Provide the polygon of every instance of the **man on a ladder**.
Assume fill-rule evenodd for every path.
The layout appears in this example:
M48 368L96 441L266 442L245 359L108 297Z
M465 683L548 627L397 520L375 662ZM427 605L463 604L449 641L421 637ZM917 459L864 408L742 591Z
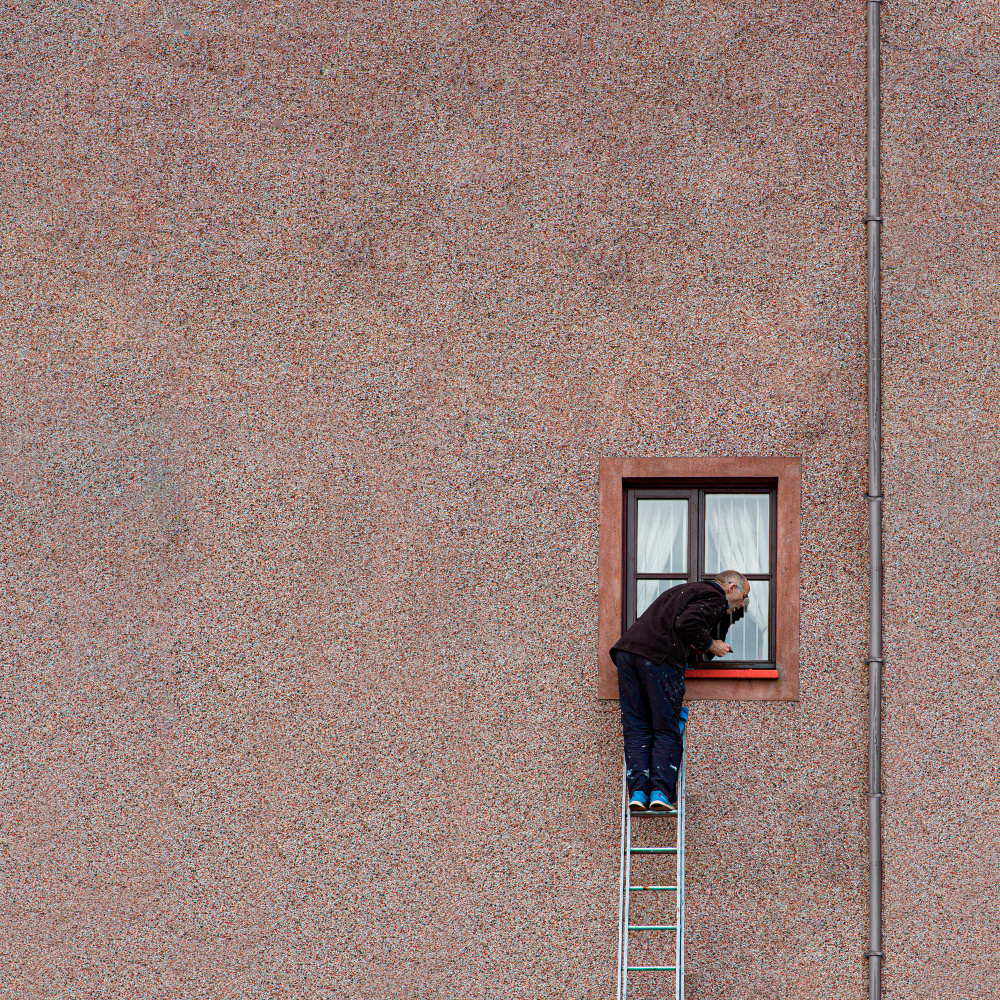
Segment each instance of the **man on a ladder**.
M723 657L732 647L710 634L724 616L742 610L749 596L749 583L739 571L725 570L710 581L694 582L671 588L656 598L609 652L617 670L630 810L667 810L675 806L677 777L682 754L681 709L685 690L684 673L691 650Z
M629 973L675 973L675 1000L684 1000L684 902L685 782L683 762L683 728L687 712L681 706L685 688L684 672L690 651L720 656L732 650L723 640L730 624L742 616L750 588L743 574L729 569L712 580L680 585L659 596L610 651L617 666L625 752L621 805L622 820L618 952L618 1000L629 1000ZM632 856L674 855L677 876L673 884L633 884ZM673 933L675 962L667 965L658 957L630 965L630 935ZM675 817L675 845L642 846L633 844L632 817L659 817ZM632 894L644 897L674 894L675 916L674 923L650 922L647 918L633 924ZM662 954L662 947L657 946L652 955Z

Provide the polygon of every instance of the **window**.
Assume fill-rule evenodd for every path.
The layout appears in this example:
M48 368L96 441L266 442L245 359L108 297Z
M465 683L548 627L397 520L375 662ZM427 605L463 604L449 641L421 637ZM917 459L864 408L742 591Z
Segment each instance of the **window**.
M689 581L710 578L725 569L737 569L746 576L751 590L745 614L727 623L726 640L734 649L723 661L701 656L697 659L712 670L741 668L757 672L747 677L777 678L774 666L773 582L776 551L773 543L774 488L723 482L685 489L630 488L627 492L627 551L625 628L629 627L663 591ZM687 676L713 676L709 673L689 671Z
M746 613L730 624L725 638L734 651L723 658L698 657L685 674L688 698L798 700L798 587L800 460L780 458L727 458L723 459L606 459L601 461L601 517L599 651L599 697L617 698L617 673L606 651L661 592L691 580L709 579L724 569L737 569L747 577L751 589Z

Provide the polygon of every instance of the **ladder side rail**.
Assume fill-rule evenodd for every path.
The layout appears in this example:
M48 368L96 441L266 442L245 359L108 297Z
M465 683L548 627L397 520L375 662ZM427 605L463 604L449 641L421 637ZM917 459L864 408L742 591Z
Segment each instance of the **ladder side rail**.
M631 877L631 810L626 809L626 842L625 846L626 870L625 895L624 932L623 958L622 967L623 985L622 1000L627 1000L628 990L628 962L629 934L628 930L630 907Z
M685 902L685 873L684 869L685 855L686 793L686 733L682 733L682 755L677 792L677 899L676 962L676 1000L684 1000L684 924Z
M619 928L618 933L618 951L617 1000L623 1000L623 941L624 935L627 931L627 925L624 921L625 915L625 896L627 892L627 884L626 861L628 846L626 842L627 783L626 772L626 764L623 756L622 787L621 833L620 844Z

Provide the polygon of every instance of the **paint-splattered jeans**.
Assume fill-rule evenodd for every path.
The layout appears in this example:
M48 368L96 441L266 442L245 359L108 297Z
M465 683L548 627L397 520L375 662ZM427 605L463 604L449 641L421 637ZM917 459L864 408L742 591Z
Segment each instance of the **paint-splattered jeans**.
M648 794L654 790L663 791L672 802L676 802L676 785L682 750L679 720L685 686L682 674L669 664L656 664L625 652L619 652L616 658L629 795L638 790Z

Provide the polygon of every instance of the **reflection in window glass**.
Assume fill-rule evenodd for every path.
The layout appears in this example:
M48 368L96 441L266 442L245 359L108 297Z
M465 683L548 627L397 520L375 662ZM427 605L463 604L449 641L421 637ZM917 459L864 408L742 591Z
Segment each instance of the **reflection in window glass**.
M769 573L770 496L766 494L710 494L705 495L705 572L710 576L731 568L745 574Z
M686 580L636 580L637 587L636 604L636 618L640 616L659 595L676 586L680 586L687 582Z
M769 607L769 581L750 580L750 597L746 613L741 620L730 626L725 641L733 647L733 652L725 656L721 660L758 660L767 661L769 657L769 640L768 629Z
M688 500L680 499L637 500L637 528L636 541L637 573L687 573Z

